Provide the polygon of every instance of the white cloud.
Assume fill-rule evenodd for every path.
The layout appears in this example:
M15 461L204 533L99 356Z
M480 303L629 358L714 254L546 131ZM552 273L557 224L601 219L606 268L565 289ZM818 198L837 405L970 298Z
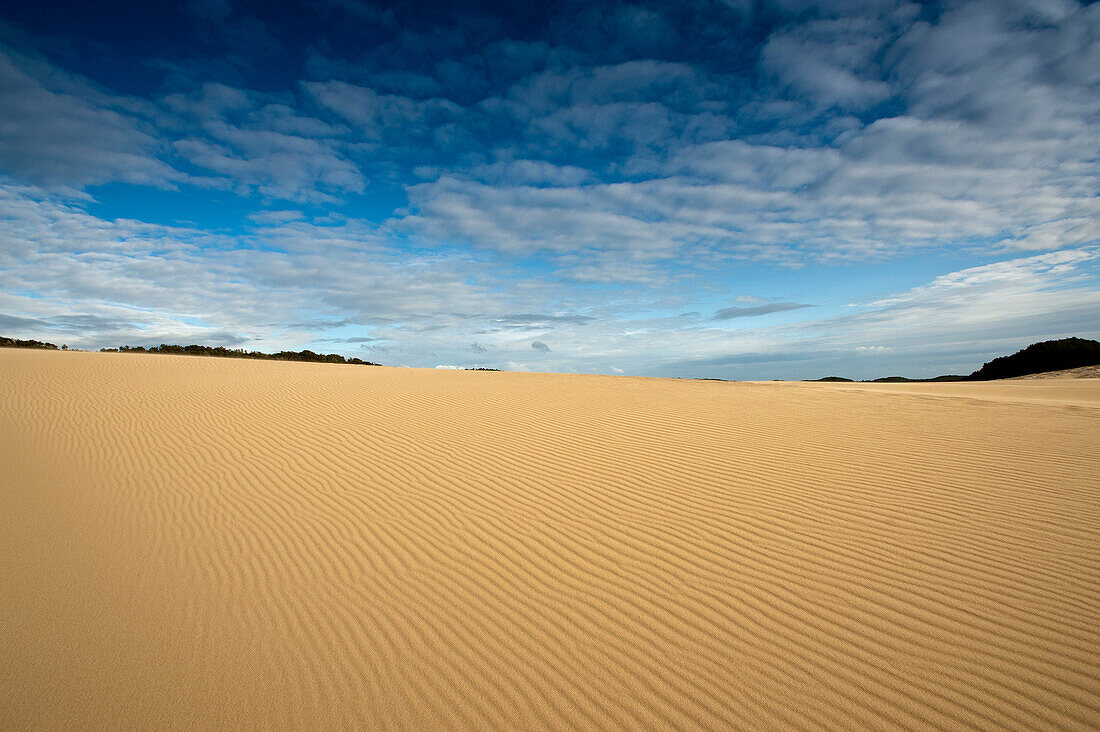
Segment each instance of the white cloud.
M933 376L947 372L968 373L989 358L1014 351L1036 341L1069 336L1100 337L1100 292L1097 282L1100 248L1088 247L1007 260L941 275L928 284L861 305L856 313L737 333L725 344L719 339L703 338L695 350L697 358L668 362L665 368L689 374L709 373L745 378L768 378L779 369L784 377L811 378L836 372L859 379L902 372L910 376ZM854 352L865 359L857 364L849 362Z
M85 346L188 341L262 348L329 348L338 341L371 360L397 365L526 368L537 353L538 369L613 373L628 361L634 374L751 378L814 377L837 371L856 378L904 371L913 376L970 369L987 358L1043 339L1065 335L1100 336L1100 290L1095 286L1100 247L1082 247L1017 258L945 274L919 287L858 305L843 316L823 305L818 319L759 328L754 319L736 319L721 327L704 317L644 316L646 297L667 299L665 291L625 293L618 304L600 292L569 291L569 305L563 309L562 291L539 281L517 282L501 260L478 261L465 254L417 254L395 249L384 231L353 224L319 227L300 220L259 226L238 244L193 229L99 219L74 206L7 185L0 196L0 214L13 223L0 232L0 264L6 286L0 296L0 324L8 334ZM744 295L736 299L746 308L789 303ZM661 306L714 311L689 297Z
M949 7L933 23L918 18L907 3L818 3L770 6L766 13L790 14L759 49L763 81L718 73L710 65L640 58L600 64L574 49L502 40L485 53L496 62L522 70L480 102L461 105L444 97L444 76L476 73L469 62L416 83L435 96L414 98L340 80L310 81L270 95L210 81L149 102L111 96L43 62L7 54L0 62L1 117L13 132L0 141L0 163L21 178L77 186L118 179L166 186L186 178L169 165L180 160L206 171L204 184L275 199L323 205L366 190L369 177L395 179L402 164L415 168L426 181L408 188L412 216L395 215L393 225L418 233L427 245L457 241L508 254L547 254L578 282L656 282L669 258L700 266L723 266L731 259L754 259L786 264L888 256L918 248L954 246L1043 250L1086 245L1100 238L1100 171L1095 156L1100 51L1092 40L1100 26L1100 6L1080 7L1069 1L1044 4L971 2ZM635 14L608 10L592 14L594 39L616 28L643 39ZM359 76L396 89L417 74L359 69ZM864 108L889 99L891 116L862 121L839 108Z
M1100 241L1100 165L1094 156L1100 107L1100 50L1091 40L1100 26L1100 5L973 2L947 8L935 23L919 20L914 6L884 2L860 5L815 3L790 13L812 12L819 18L787 25L771 34L760 61L797 99L777 102L774 87L764 85L737 111L719 102L745 92L686 64L647 61L537 73L516 82L502 99L480 104L522 122L531 133L504 155L523 156L526 173L502 163L436 171L409 191L413 214L401 223L431 240L456 240L507 253L553 253L573 278L586 281L654 281L653 263L673 258L712 264L733 257L790 264L858 258L881 258L922 249L965 246L990 251L1060 249ZM710 141L682 133L702 119L722 138L773 121L784 131ZM828 110L838 107L864 108L889 99L891 115L866 121ZM626 143L626 159L609 160L596 152ZM588 177L559 161L587 159Z
M399 133L403 135L427 134L435 127L453 118L462 112L462 108L450 100L442 99L418 100L398 95L381 94L372 89L339 81L322 82L303 82L302 87L317 103L335 112L352 124L370 141L381 141L388 133Z
M846 18L842 20L819 20L778 31L770 36L761 54L761 63L764 69L777 77L780 83L798 94L805 95L813 104L824 107L837 106L853 109L860 109L887 100L891 94L890 84L881 80L881 70L875 60L890 39L891 30L888 24L877 18Z
M1089 247L1080 249L1065 250L978 266L940 276L927 285L915 288L903 294L870 303L871 307L887 308L894 311L912 308L923 308L933 304L936 308L944 308L950 305L953 309L968 310L968 305L975 298L985 298L991 295L996 299L1003 299L1008 292L1013 296L1029 295L1047 290L1053 282L1065 283L1074 281L1068 276L1083 264L1100 259L1100 248ZM1020 314L1016 306L1006 303L993 311L998 314L1008 313Z
M204 84L193 96L177 95L166 98L163 102L178 118L165 121L178 127L181 136L172 145L172 152L190 163L222 177L227 186L243 194L254 191L271 198L317 203L336 201L338 195L362 191L367 183L360 169L344 154L342 139L347 129L301 114L260 94L216 84Z
M249 215L249 219L259 224L264 224L271 225L282 224L303 219L304 215L301 211L291 210L270 210L257 212Z
M356 323L379 328L383 342L402 335L387 329L409 322L427 323L455 309L474 313L494 303L495 298L481 289L467 259L428 254L414 257L385 246L377 232L358 224L318 227L299 221L263 226L250 235L231 238L185 228L98 218L71 204L60 203L31 189L3 185L0 189L0 214L11 223L0 231L0 266L3 270L6 295L0 303L0 312L29 318L70 335L69 342L87 345L117 345L120 337L191 337L200 333L247 338L258 336L290 345L326 335L323 331L335 323ZM75 326L72 313L103 318L98 327Z
M726 320L749 317L758 317L774 313L780 313L810 307L809 305L790 302L776 302L755 305L741 306L733 306L721 309L713 316L715 320Z
M0 49L0 169L30 182L60 188L77 189L83 186L111 181L119 181L163 187L170 186L186 177L158 158L163 152L163 143L145 114L153 112L137 100L113 96L94 88L84 80L59 70L42 61L19 55Z

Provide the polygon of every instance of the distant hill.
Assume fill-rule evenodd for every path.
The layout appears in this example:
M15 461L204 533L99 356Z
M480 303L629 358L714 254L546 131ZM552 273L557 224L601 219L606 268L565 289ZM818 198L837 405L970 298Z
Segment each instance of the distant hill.
M908 383L931 382L961 381L966 379L966 376L958 375L942 375L937 377L927 378L911 378L899 376L892 376L861 380L861 383ZM808 381L821 382L835 382L854 383L855 380L849 378L834 376L830 376Z
M1011 355L993 359L968 376L966 380L994 380L1096 365L1100 364L1100 342L1074 337L1035 343Z
M944 375L931 378L916 379L899 376L892 376L863 380L870 383L900 383L993 380L1019 377L1042 373L1096 366L1100 365L1100 341L1072 337L1033 344L1014 354L994 359L969 375ZM837 376L830 376L813 380L819 382L851 382L851 379Z

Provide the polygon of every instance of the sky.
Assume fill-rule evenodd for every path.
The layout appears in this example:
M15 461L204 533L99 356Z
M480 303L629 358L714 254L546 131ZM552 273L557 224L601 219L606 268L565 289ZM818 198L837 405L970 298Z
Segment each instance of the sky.
M862 378L963 373L1041 339L1100 336L1100 5L1063 0L983 0L925 3L878 0L678 0L666 2L411 2L195 0L180 2L0 2L0 334L83 347L198 343L266 351L309 348L392 365L740 379Z

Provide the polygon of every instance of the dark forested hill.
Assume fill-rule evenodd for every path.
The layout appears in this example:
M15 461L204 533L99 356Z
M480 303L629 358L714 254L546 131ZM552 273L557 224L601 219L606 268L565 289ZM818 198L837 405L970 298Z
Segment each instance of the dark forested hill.
M968 376L967 380L993 380L1100 364L1100 341L1072 337L1032 344L1014 354L993 359Z

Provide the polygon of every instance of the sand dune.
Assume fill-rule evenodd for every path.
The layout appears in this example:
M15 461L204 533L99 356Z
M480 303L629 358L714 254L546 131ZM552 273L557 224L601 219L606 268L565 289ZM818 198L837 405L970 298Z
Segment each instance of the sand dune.
M1097 728L1100 718L1100 381L890 385L719 382L377 368L160 356L0 351L0 728L595 728L866 727Z
M1100 365L1093 365L1068 369L1038 373L1025 376L1013 377L1014 380L1055 379L1096 379L1100 378Z

